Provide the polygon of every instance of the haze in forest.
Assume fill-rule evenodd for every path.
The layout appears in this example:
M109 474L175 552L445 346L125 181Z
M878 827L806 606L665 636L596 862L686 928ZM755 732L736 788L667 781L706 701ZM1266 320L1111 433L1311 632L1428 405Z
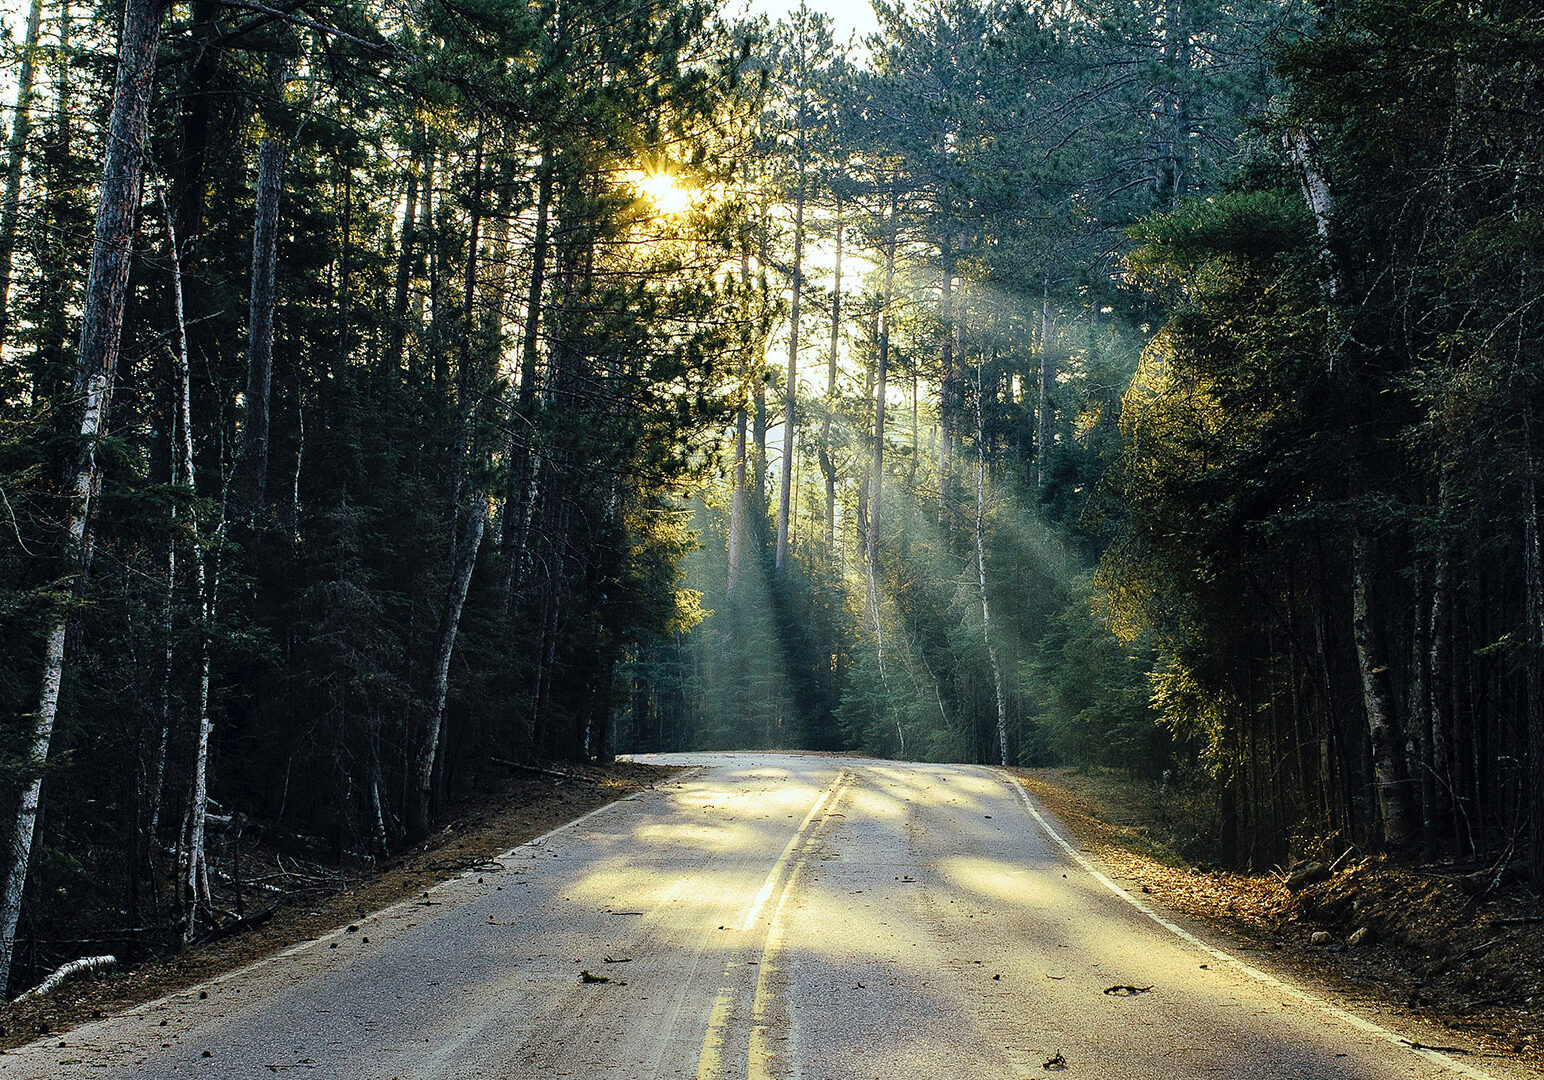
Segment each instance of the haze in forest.
M14 841L0 911L0 967L17 987L70 958L67 942L135 927L125 957L181 946L226 925L244 829L340 866L373 866L444 826L460 798L528 769L654 750L810 748L916 760L1107 769L1183 807L1193 858L1256 868L1356 849L1468 865L1507 860L1544 881L1544 544L1540 530L1539 124L1541 15L1521 3L1126 0L927 0L877 18L768 1L748 23L709 4L653 0L267 7L42 0L10 19L4 180L0 182L0 787ZM861 58L848 52L849 25L875 29Z

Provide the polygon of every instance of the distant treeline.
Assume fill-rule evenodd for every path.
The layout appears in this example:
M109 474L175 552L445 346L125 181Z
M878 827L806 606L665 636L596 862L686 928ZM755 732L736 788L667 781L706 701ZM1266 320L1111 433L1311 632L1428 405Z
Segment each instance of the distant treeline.
M722 478L697 512L704 547L688 561L712 617L679 643L646 648L626 725L636 745L816 745L944 759L1116 765L1168 783L1194 807L1196 853L1264 867L1299 854L1386 850L1544 876L1544 578L1538 525L1540 333L1540 15L1527 4L1215 5L1172 3L1062 5L1055 20L1010 4L938 3L885 13L864 70L829 45L819 19L780 24L759 153L742 166L771 209L751 213L748 266L772 265L784 305L744 371L745 401ZM775 462L790 383L784 366L793 297L803 300L793 462ZM812 379L810 354L839 362Z

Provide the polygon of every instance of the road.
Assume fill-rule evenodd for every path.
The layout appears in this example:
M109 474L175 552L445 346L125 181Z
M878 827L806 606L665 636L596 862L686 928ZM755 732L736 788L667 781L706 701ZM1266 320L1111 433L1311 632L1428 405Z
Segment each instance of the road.
M608 807L417 898L210 983L0 1056L0 1077L254 1078L290 1074L335 1078L694 1078L710 1080L1081 1077L1129 1080L1468 1077L1479 1080L1542 1075L1531 1064L1412 1049L1403 1041L1451 1046L1457 1037L1418 1030L1304 989L1221 941L1123 891L1066 843L1065 834L1019 786L996 770L816 756L699 754L661 759L701 768Z

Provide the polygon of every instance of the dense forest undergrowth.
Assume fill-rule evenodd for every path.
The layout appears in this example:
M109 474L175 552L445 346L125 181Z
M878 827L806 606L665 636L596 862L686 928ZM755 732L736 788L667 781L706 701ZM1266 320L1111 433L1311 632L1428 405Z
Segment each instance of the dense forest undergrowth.
M777 21L657 0L414 3L35 0L4 45L12 99L0 204L0 782L14 839L0 903L0 980L18 989L84 951L75 913L176 946L229 921L219 896L247 833L340 866L376 866L421 841L462 794L531 762L604 761L620 750L793 747L1022 765L1074 762L1119 768L1186 793L1206 859L1259 868L1354 850L1544 885L1544 542L1539 533L1542 16L1529 4L1166 0L941 0L877 8L880 32L851 45L802 4Z

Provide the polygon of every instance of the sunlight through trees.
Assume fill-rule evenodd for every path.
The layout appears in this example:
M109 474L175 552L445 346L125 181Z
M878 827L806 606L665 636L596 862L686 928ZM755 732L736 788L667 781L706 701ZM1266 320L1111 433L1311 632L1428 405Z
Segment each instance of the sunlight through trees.
M336 861L382 860L429 833L456 798L531 762L692 747L806 747L938 760L1117 767L1208 809L1197 850L1256 866L1353 847L1544 873L1544 540L1540 540L1539 175L1540 15L1522 3L1260 0L930 0L877 7L861 41L805 2L722 11L704 0L245 5L39 0L18 13L3 52L11 93L0 231L1 778L14 842L0 918L0 962L16 985L63 961L80 928L138 927L128 958L213 931L239 892L243 822Z

